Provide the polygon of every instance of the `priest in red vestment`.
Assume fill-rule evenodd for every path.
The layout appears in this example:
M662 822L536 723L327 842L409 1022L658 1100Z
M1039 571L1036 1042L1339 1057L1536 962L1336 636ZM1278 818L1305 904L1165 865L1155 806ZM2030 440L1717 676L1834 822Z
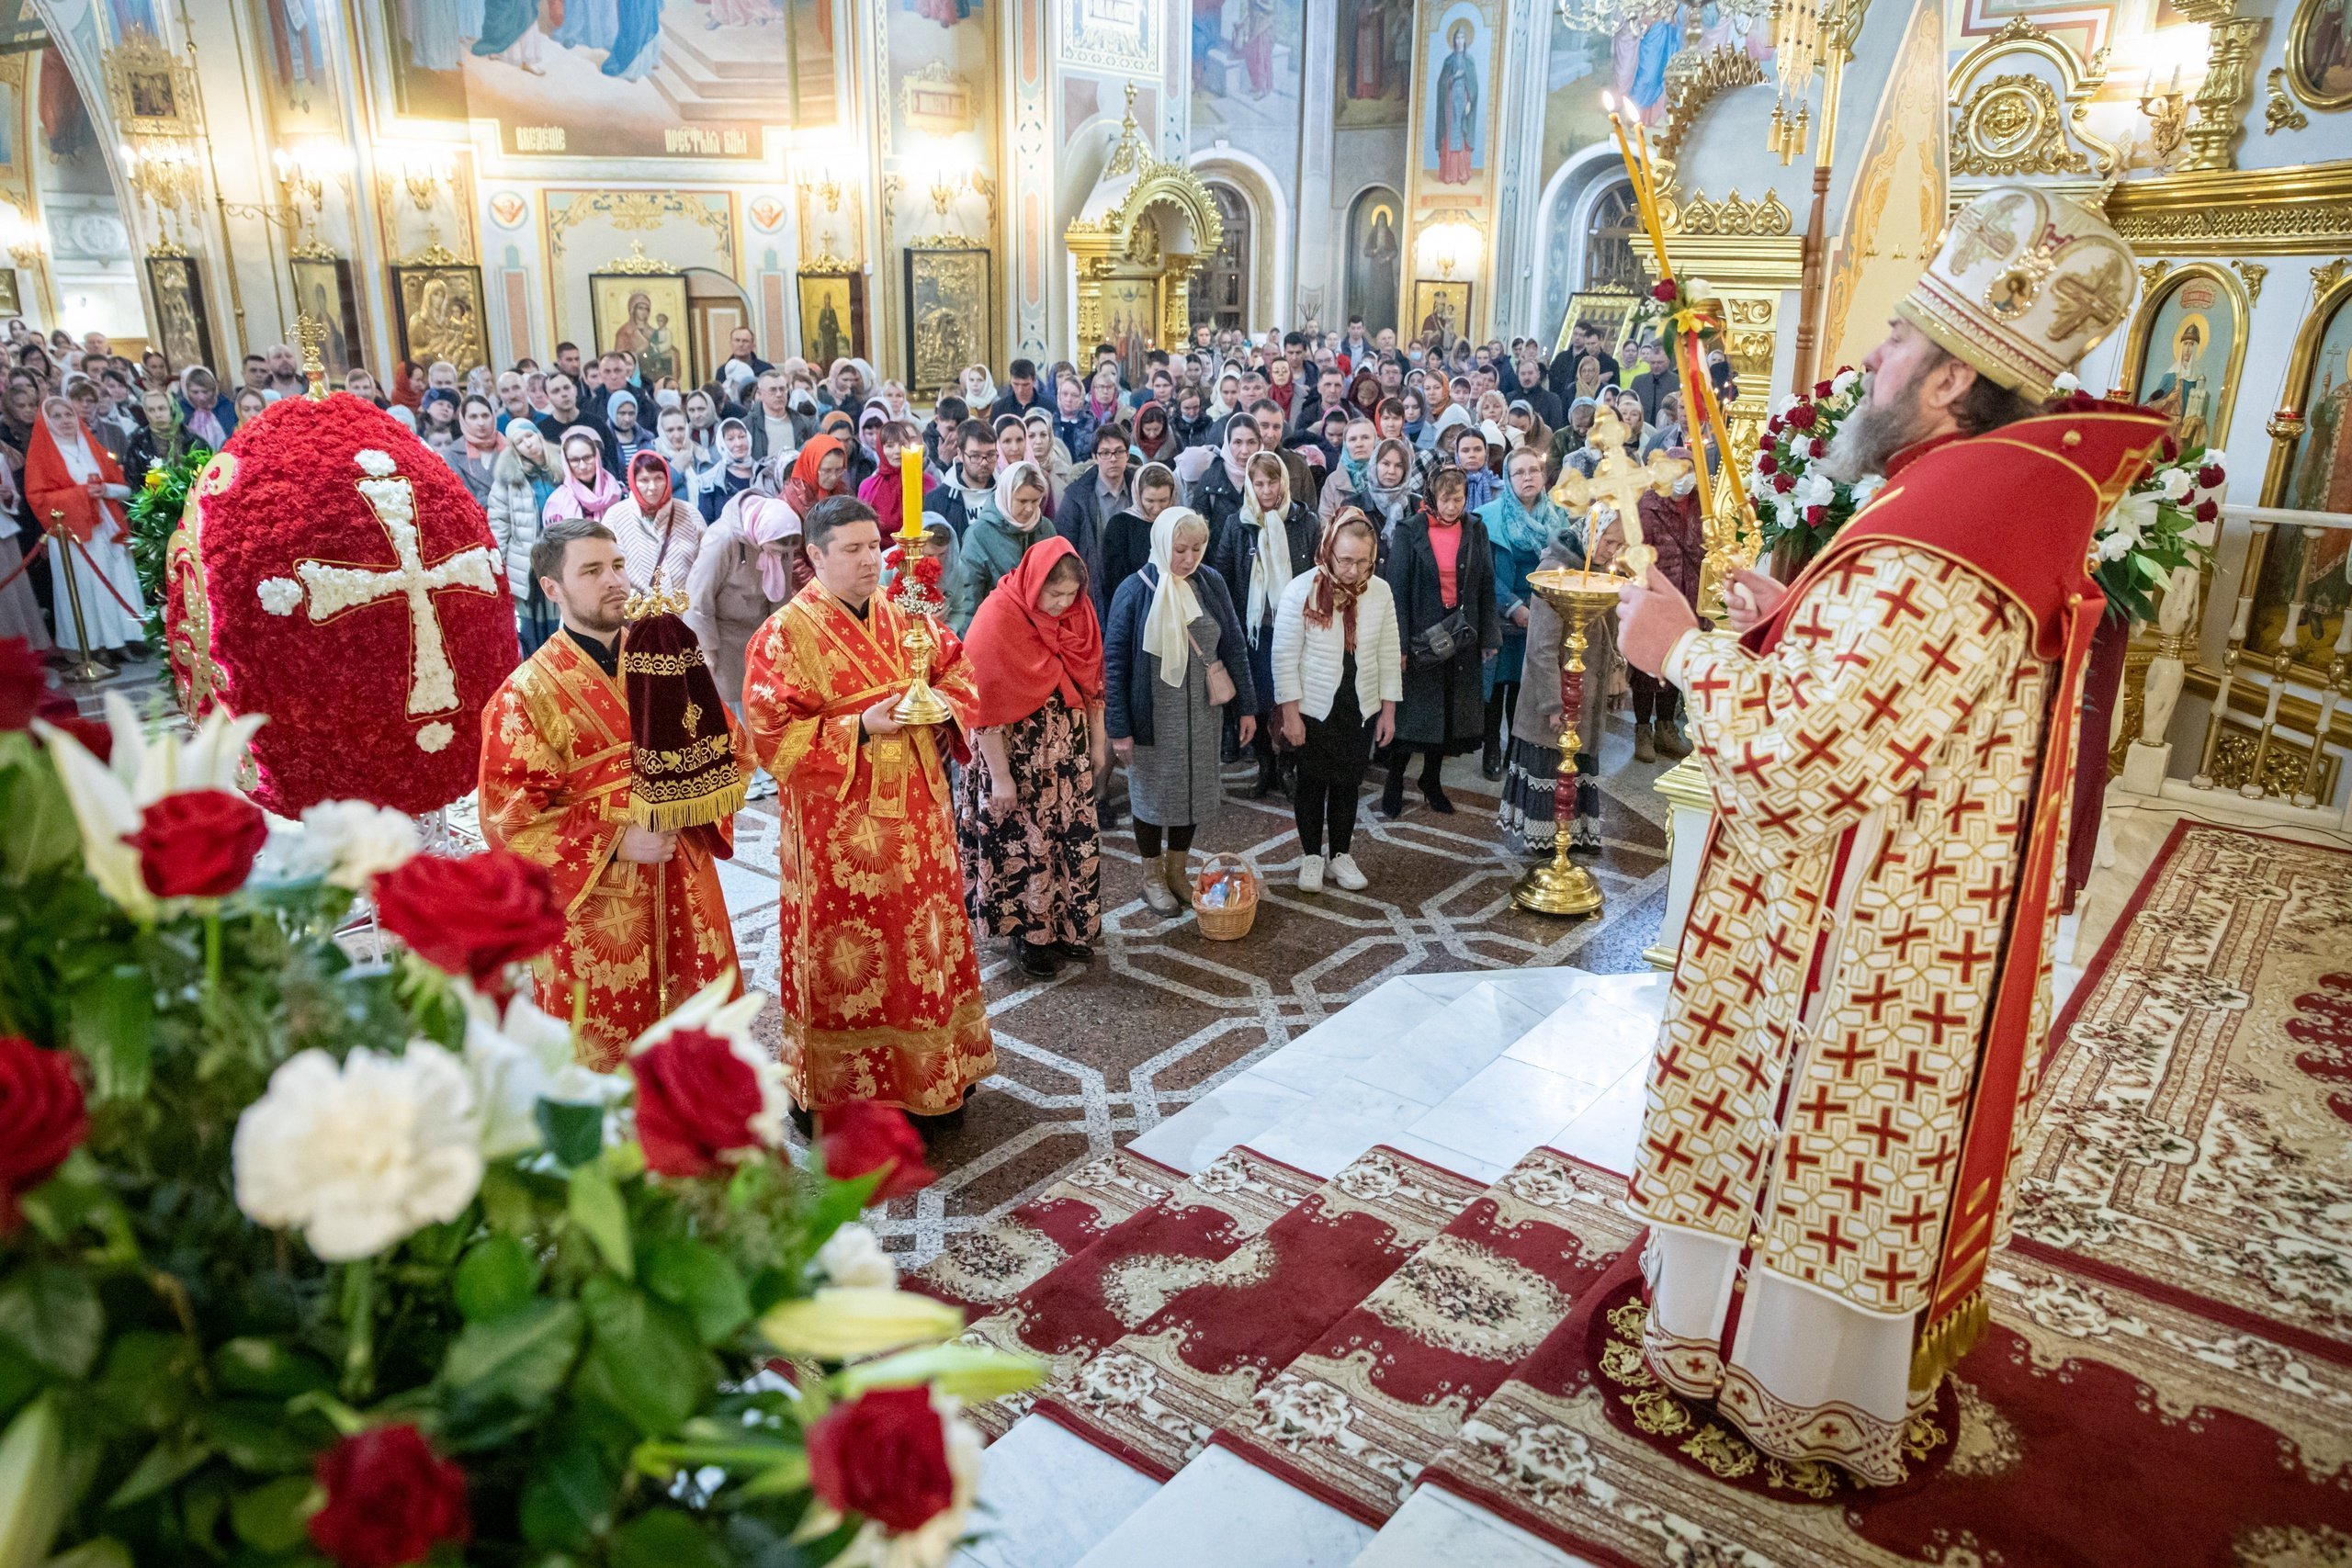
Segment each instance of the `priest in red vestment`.
M665 832L623 820L634 781L630 714L620 670L620 641L630 589L623 553L611 530L590 519L550 522L534 548L530 569L560 615L560 630L517 667L483 710L479 807L483 837L547 868L568 914L565 937L533 966L537 1002L556 1018L570 1018L579 998L586 1065L609 1071L640 1032L713 981L737 969L737 954L716 863L732 855L732 822ZM739 764L750 773L748 739L729 715Z
M1645 1252L1646 1363L1668 1389L1714 1408L1774 1461L1833 1462L1870 1485L1903 1479L1905 1428L1984 1324L1985 1257L2007 1235L2010 1157L2048 1037L2051 942L2059 914L2083 669L2104 602L2085 568L2098 521L2144 469L2166 426L2143 411L2085 400L2043 410L2058 375L2122 319L2132 291L2131 254L2099 220L2061 197L2016 186L1990 192L1956 215L1941 252L1864 363L1868 391L1825 459L1843 479L1883 472L1886 484L1791 585L1742 572L1733 587L1733 628L1706 633L1664 579L1627 592L1619 611L1624 657L1678 684L1716 807L1649 1083L1632 1202L1652 1227Z
M940 645L928 681L956 716L947 727L901 727L891 712L913 673L903 643L910 617L879 591L882 543L874 510L845 496L820 502L802 523L816 577L754 634L748 655L744 709L759 761L780 785L782 1059L792 1098L809 1111L867 1099L929 1117L959 1111L968 1089L993 1070L995 1059L968 920L944 770L945 752L972 727L978 694L959 642L936 620L930 628Z

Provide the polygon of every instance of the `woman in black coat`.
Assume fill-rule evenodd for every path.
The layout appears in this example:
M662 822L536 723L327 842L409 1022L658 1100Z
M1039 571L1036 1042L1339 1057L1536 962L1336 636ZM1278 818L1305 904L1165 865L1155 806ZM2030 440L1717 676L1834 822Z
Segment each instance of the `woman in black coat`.
M1214 532L1210 562L1232 592L1250 649L1250 662L1260 703L1255 744L1260 773L1251 798L1265 798L1283 782L1276 756L1276 727L1270 720L1274 700L1272 656L1275 614L1290 579L1313 571L1320 547L1321 524L1317 516L1291 496L1288 471L1278 455L1261 450L1250 458L1247 469L1250 491L1238 513L1221 534ZM1280 567L1262 547L1274 519L1280 519L1283 547Z
M1466 508L1466 487L1460 470L1442 468L1431 481L1430 505L1397 524L1384 572L1394 595L1406 661L1404 687L1382 809L1392 819L1403 814L1404 763L1412 750L1422 754L1421 789L1431 809L1444 815L1455 809L1441 786L1443 757L1476 750L1483 735L1482 663L1498 653L1502 641L1491 545L1482 521ZM1453 631L1454 646L1449 658L1434 659L1430 633L1442 626Z

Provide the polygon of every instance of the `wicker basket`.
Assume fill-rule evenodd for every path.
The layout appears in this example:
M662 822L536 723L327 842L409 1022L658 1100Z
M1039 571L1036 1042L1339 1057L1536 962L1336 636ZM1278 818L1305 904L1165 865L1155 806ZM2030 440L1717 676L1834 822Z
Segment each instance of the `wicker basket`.
M1259 878L1246 862L1229 852L1210 856L1194 877L1193 903L1201 935L1212 941L1238 941L1251 931L1259 904ZM1220 881L1228 879L1236 897L1222 908L1211 908L1205 901L1206 891Z

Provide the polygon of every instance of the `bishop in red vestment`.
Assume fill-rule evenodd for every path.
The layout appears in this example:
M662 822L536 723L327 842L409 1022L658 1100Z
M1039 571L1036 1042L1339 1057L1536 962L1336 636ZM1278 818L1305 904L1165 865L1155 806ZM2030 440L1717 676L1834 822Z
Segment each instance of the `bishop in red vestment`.
M1741 573L1729 631L1701 632L1687 603L1659 576L1620 605L1624 656L1679 685L1716 809L1651 1072L1632 1201L1647 1221L1645 1359L1661 1382L1690 1400L1707 1401L1775 1461L1834 1462L1872 1485L1904 1478L1905 1427L1983 1326L1985 1257L2006 1235L2010 1157L2048 1036L2051 943L2060 908L2082 672L2104 602L2085 570L2095 529L2165 436L2165 421L2117 404L2042 410L2057 375L2124 315L2131 255L2100 221L2065 201L2014 187L1992 192L1957 215L1942 252L1864 364L1870 389L1825 459L1843 479L1883 471L1885 486L1792 585Z
M794 1100L811 1111L866 1099L929 1116L954 1111L996 1062L964 897L944 754L971 727L978 695L959 642L936 620L930 628L940 645L928 681L956 716L948 727L900 727L890 712L913 673L903 643L910 618L878 591L882 546L875 512L860 501L836 497L816 506L803 523L816 577L754 634L748 655L743 708L759 759L780 786L782 1060Z
M631 717L619 670L618 647L630 590L622 552L611 531L591 520L551 523L533 552L532 570L561 615L561 629L516 669L484 708L479 802L483 837L548 868L569 919L564 938L533 965L537 1001L552 1016L571 1018L578 997L587 1066L609 1071L645 1029L737 965L737 953L715 863L732 854L732 820L666 833L625 821L633 781ZM740 765L750 772L748 739L729 716Z

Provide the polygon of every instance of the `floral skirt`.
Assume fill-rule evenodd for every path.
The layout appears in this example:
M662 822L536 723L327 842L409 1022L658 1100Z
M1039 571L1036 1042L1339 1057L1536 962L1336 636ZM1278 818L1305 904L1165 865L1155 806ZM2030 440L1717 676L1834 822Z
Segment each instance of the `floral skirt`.
M1017 935L1035 945L1061 942L1091 944L1099 938L1101 911L1099 836L1087 725L1056 695L1038 712L1002 728L1017 803L1001 815L988 805L992 774L987 758L976 747L956 790L956 832L966 868L967 908L976 933L1001 938Z

